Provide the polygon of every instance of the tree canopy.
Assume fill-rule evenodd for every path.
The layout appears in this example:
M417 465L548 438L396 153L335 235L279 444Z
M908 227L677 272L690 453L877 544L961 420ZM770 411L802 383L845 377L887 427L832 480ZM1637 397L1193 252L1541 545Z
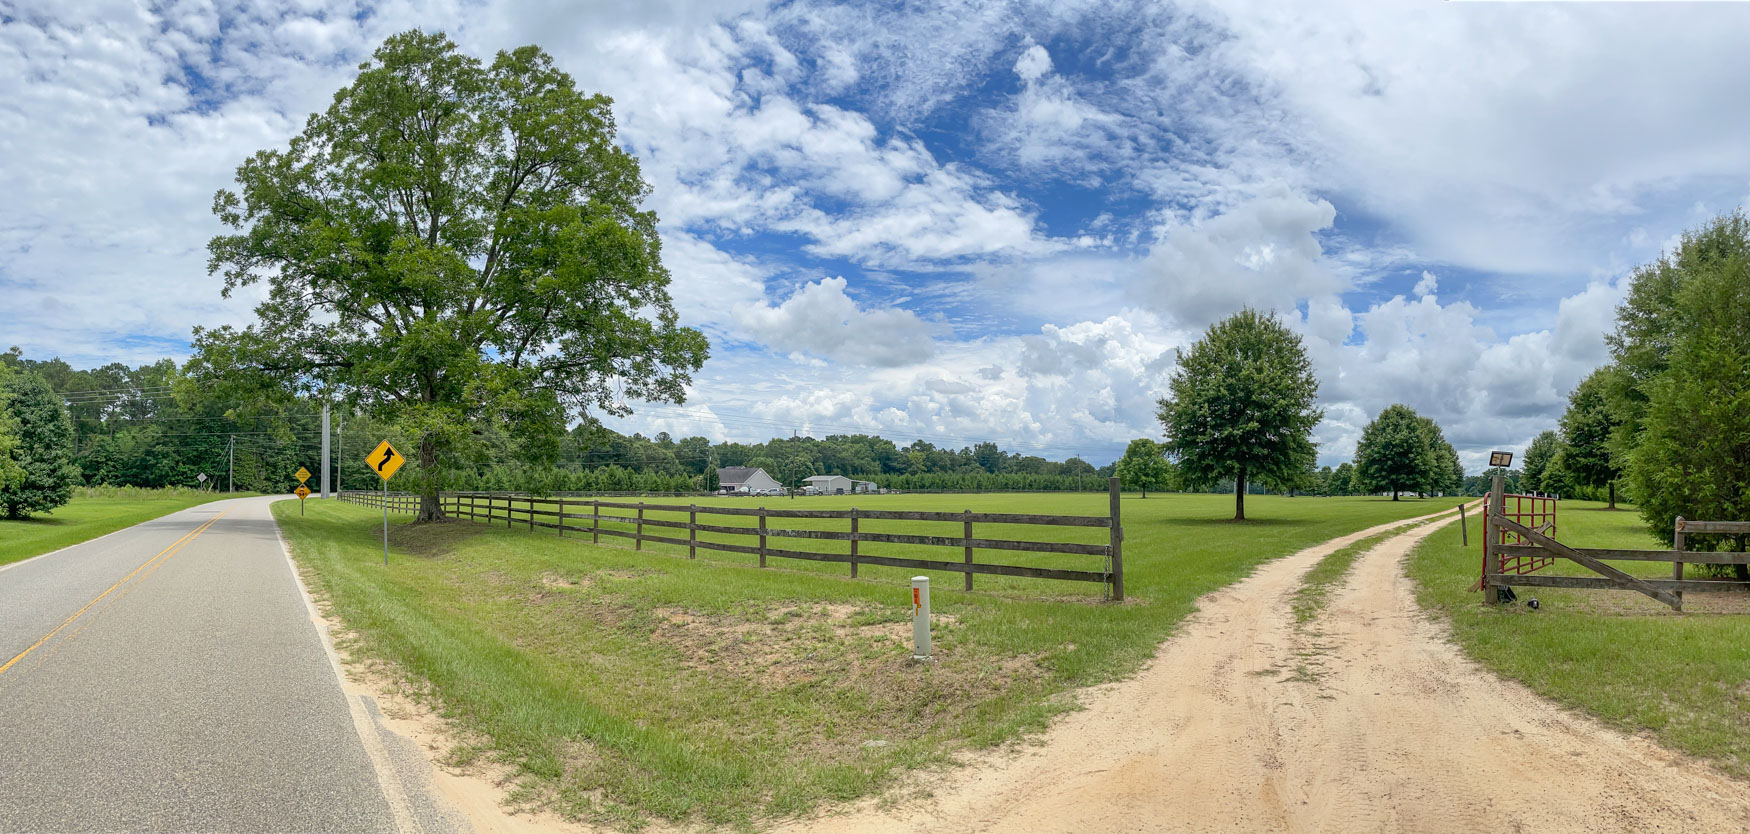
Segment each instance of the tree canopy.
M1364 430L1356 449L1354 477L1360 490L1371 492L1391 491L1393 500L1399 500L1402 491L1429 492L1459 487L1457 476L1463 474L1456 462L1456 453L1445 440L1437 425L1419 415L1407 405L1393 404L1382 411Z
M445 483L441 459L464 453L484 423L497 424L517 440L515 450L532 458L554 456L568 416L629 413L628 400L677 402L708 353L703 335L676 322L654 214L640 207L648 192L635 159L617 145L609 98L582 93L546 53L532 45L501 53L489 64L461 53L445 35L411 31L390 37L325 111L312 116L286 149L259 151L236 170L237 191L218 191L213 211L233 232L211 240L209 270L223 277L226 294L261 281L269 286L253 326L196 331L193 373L205 382L251 393L310 394L337 398L395 424L413 443L424 520L441 514L435 494Z
M1159 401L1158 415L1167 436L1166 448L1186 483L1196 486L1231 477L1235 480L1235 520L1244 520L1244 498L1249 477L1277 483L1291 482L1311 467L1316 453L1310 434L1324 413L1315 406L1318 384L1300 338L1273 315L1246 309L1214 325L1187 351L1180 350L1168 397Z
M1560 422L1562 447L1557 465L1580 486L1607 489L1610 509L1616 508L1616 480L1622 474L1610 441L1618 424L1607 399L1612 368L1606 367L1595 370L1570 394L1569 405Z
M10 518L22 518L40 512L47 512L68 502L81 473L72 462L72 427L63 403L46 381L36 374L9 369L0 378L0 434L0 445L5 445L9 461L0 467L0 509Z
M1166 488L1172 472L1171 467L1165 457L1165 447L1148 437L1131 440L1123 456L1116 464L1116 473L1123 489L1139 491L1145 499L1149 489L1161 490Z
M1561 440L1554 430L1546 430L1537 435L1524 451L1521 484L1526 491L1548 493L1557 492L1557 471L1552 467L1561 449Z
M1734 213L1685 238L1676 255L1660 261L1665 268L1649 275L1665 307L1657 318L1666 324L1663 332L1653 329L1636 299L1654 294L1632 291L1620 313L1618 334L1612 346L1623 345L1625 357L1637 361L1654 352L1662 354L1660 363L1642 362L1632 371L1624 367L1623 374L1634 378L1640 408L1629 417L1638 428L1625 467L1628 481L1651 531L1669 541L1675 516L1715 520L1750 520L1750 259L1750 227L1743 215Z

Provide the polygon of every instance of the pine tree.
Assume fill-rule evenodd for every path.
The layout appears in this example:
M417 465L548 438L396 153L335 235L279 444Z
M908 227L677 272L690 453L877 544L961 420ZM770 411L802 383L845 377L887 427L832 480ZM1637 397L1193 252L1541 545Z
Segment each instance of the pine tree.
M16 429L9 457L14 467L10 485L0 486L0 508L10 518L22 518L38 512L47 512L68 502L80 474L72 459L72 425L61 399L39 375L14 370L0 392L0 409L9 415L8 420Z

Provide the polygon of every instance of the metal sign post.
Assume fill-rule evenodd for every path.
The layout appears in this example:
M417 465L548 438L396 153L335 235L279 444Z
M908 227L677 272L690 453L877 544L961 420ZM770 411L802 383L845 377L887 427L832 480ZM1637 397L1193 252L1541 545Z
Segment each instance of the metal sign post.
M388 492L388 481L405 462L405 458L385 439L370 453L366 457L366 463L382 478L383 490L382 506L383 510L383 532L384 566L388 566L388 521L387 516L389 499Z
M301 517L305 515L305 500L310 493L309 489L306 482L312 474L305 467L301 466L295 474L295 476L299 481L299 485L293 492L300 498L300 513Z

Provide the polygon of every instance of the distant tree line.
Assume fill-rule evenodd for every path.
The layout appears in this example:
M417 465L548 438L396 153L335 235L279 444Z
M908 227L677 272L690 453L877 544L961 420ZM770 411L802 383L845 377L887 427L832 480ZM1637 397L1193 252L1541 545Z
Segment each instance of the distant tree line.
M1099 468L1077 457L1061 461L1001 450L993 441L953 449L921 441L902 446L880 436L861 434L781 438L762 443L713 443L705 437L623 435L592 422L578 425L545 449L533 448L517 433L483 423L456 452L441 480L443 489L511 491L706 492L716 490L719 466L757 466L793 488L813 474L839 474L900 490L956 490L1103 491L1114 466ZM81 371L60 359L30 360L16 348L0 356L0 363L19 386L29 380L39 409L65 416L64 479L68 485L197 486L202 473L209 488L277 493L297 486L292 474L301 466L318 472L321 438L320 408L307 399L232 398L225 389L200 384L169 358L133 367L118 363ZM333 412L336 446L337 484L353 490L381 486L362 458L380 440L389 439L406 454L416 443L395 424L339 407ZM15 449L18 434L9 422L0 422L0 449ZM14 450L0 466L0 485L12 479Z

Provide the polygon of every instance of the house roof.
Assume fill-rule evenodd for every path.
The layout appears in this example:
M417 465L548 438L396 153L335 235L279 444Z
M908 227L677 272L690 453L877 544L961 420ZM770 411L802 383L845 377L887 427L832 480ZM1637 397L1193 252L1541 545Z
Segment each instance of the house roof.
M744 484L753 477L755 473L765 474L761 468L738 467L718 468L718 480L721 485L735 485Z
M803 480L808 481L817 481L830 480L842 478L846 478L846 476L836 475L814 475Z

